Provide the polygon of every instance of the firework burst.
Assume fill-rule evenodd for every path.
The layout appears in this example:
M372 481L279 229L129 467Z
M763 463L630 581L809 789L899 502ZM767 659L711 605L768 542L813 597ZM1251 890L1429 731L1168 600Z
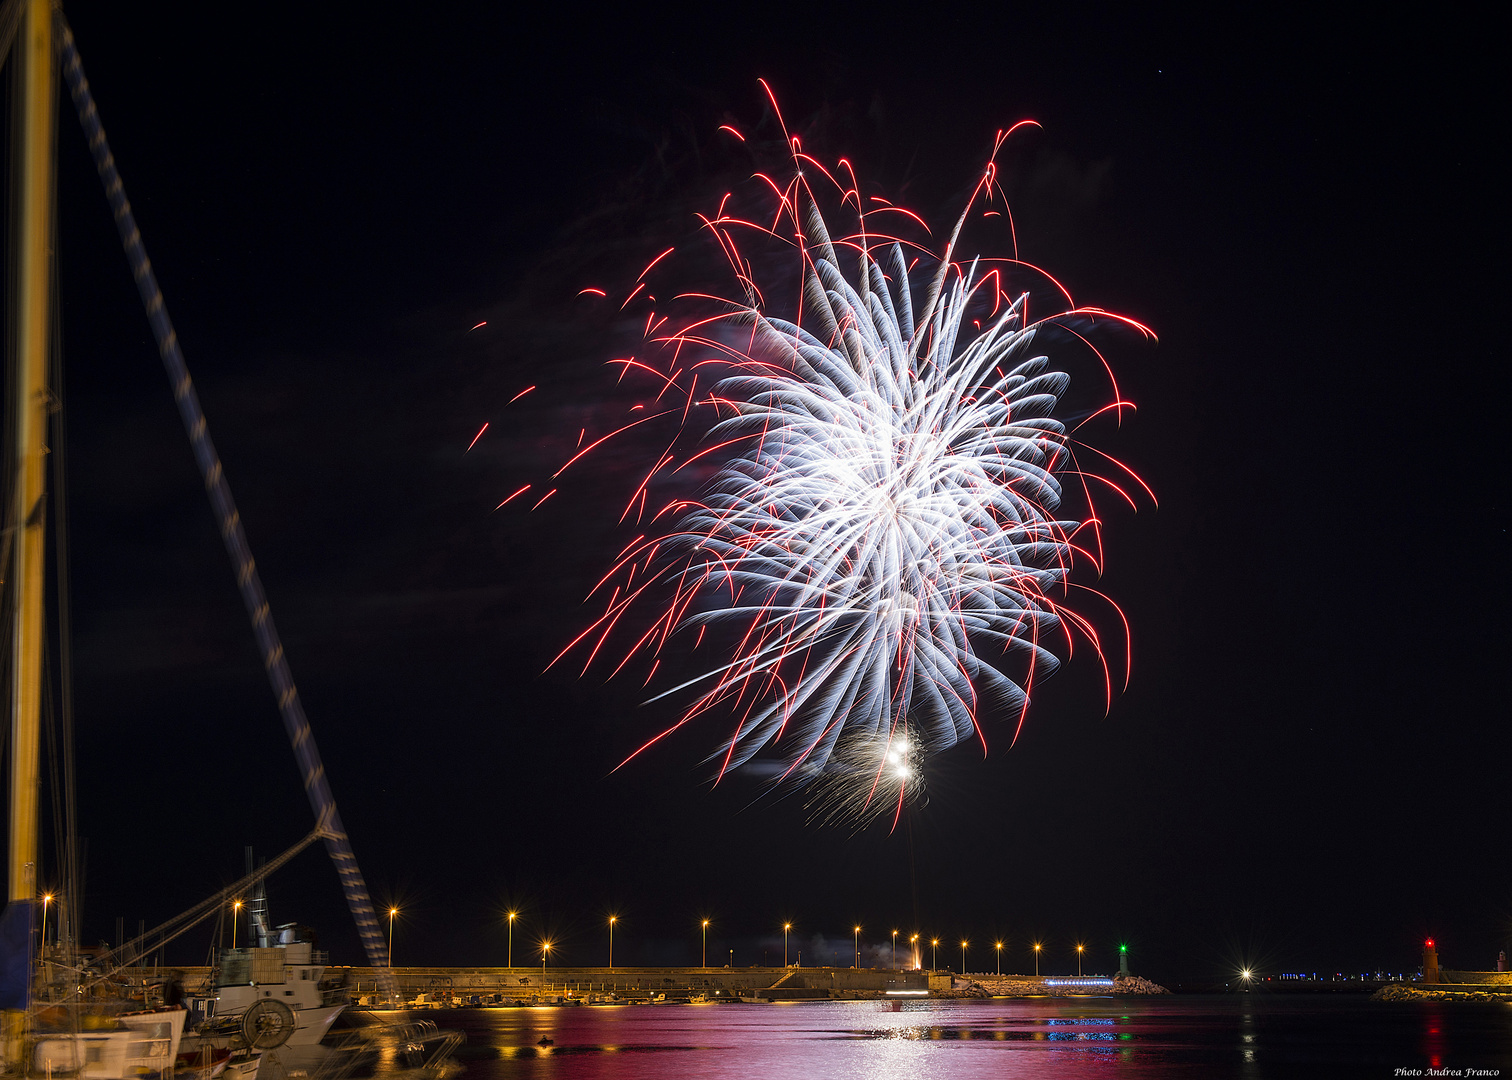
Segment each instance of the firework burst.
M1091 501L1091 481L1128 496L1123 482L1079 466L1080 444L1055 412L1071 381L1040 348L1069 345L1097 356L1086 329L1107 320L1148 332L1126 318L1075 305L1054 280L1016 259L955 261L955 245L973 208L1002 199L994 161L989 163L942 252L890 233L887 221L912 226L915 216L878 198L868 210L847 163L828 171L788 136L794 171L786 184L761 175L776 207L767 220L738 217L725 206L703 222L733 271L738 298L695 297L702 314L672 330L653 310L644 329L658 361L618 361L658 378L663 408L619 430L670 414L703 445L668 449L632 497L627 513L654 526L625 550L594 592L608 596L603 615L574 642L592 663L633 610L655 609L614 670L641 652L656 656L648 683L673 640L723 649L718 663L660 694L691 698L678 721L644 746L717 709L733 726L712 757L720 777L768 750L780 755L774 774L790 784L822 783L816 804L831 818L893 817L921 791L925 757L969 739L987 743L978 719L985 713L1010 716L1017 737L1035 680L1057 667L1056 642L1068 652L1078 636L1090 642L1113 689L1103 644L1092 622L1067 606L1074 564L1101 566L1100 521ZM788 245L801 267L801 297L785 317L765 300L740 241L751 235ZM706 491L647 513L649 484L694 463L719 465ZM811 175L836 192L855 229L835 236L824 219ZM1031 297L1048 292L1065 303L1031 321ZM1068 477L1081 500L1076 516L1063 508ZM1112 400L1092 415L1129 409L1112 383ZM643 272L625 304L647 291ZM1144 487L1110 457L1097 459ZM1033 289L1009 285L1033 277Z

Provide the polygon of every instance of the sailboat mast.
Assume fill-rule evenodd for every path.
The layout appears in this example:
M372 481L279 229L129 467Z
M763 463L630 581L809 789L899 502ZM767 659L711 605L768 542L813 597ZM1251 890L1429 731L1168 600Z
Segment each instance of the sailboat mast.
M12 426L17 472L11 518L17 529L11 578L15 592L8 890L8 900L30 902L35 898L38 842L39 748L45 553L45 442L51 396L47 388L50 270L50 227L54 195L53 140L56 92L52 12L49 0L22 0L22 13L12 59L18 65L15 128L18 145L16 231L15 370Z

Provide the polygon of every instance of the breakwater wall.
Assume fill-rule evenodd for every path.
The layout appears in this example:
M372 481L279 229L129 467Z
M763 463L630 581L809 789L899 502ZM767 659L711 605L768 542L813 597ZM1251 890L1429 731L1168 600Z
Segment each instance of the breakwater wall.
M419 995L466 998L476 994L535 995L542 993L606 993L640 995L702 993L735 996L758 996L765 991L781 991L772 996L831 996L856 992L884 993L925 993L931 988L930 971L815 967L807 968L783 968L545 967L500 968L408 967L394 969L395 981L407 1000ZM376 975L368 968L331 968L329 974L344 973L348 987L357 994L376 990ZM944 983L948 986L949 974L944 972Z
M1021 997L1044 996L1063 997L1114 994L1169 994L1167 988L1137 976L1028 976L980 973L954 977L952 989L977 996L998 997Z
M413 966L392 969L401 999L428 1005L465 1005L501 997L508 1000L613 995L625 1000L680 999L696 994L774 1000L936 995L951 996L1064 996L1118 993L1163 993L1167 991L1138 977L998 975L994 973L953 974L948 970L821 967L702 968L698 967L463 967ZM148 979L178 978L190 994L213 993L208 966L134 970L123 974ZM370 967L331 966L325 976L344 984L355 999L377 1000L378 977Z
M1455 984L1512 987L1512 972L1484 971L1473 971L1449 969L1439 969L1437 981L1441 984Z
M427 1002L469 1001L475 995L535 998L544 994L577 995L593 993L638 997L700 993L750 997L770 996L774 999L858 995L917 994L950 989L951 973L921 970L815 967L702 968L698 967L536 967L394 967L393 974L399 993L408 1002L424 994ZM171 977L179 979L189 993L209 993L210 967L193 967L129 969L121 974L147 980ZM379 983L373 968L328 966L324 975L342 981L356 998L375 993Z

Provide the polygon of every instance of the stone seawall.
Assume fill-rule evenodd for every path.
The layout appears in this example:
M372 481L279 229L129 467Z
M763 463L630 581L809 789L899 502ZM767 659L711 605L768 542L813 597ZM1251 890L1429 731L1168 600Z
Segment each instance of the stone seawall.
M895 996L1010 997L1169 993L1165 988L1136 976L1094 977L1003 975L972 973L962 976L946 971L819 967L683 968L645 967L410 967L393 968L396 983L403 1000L443 1004L469 1004L474 996L537 999L547 996L613 995L632 1000L665 995L676 997L698 994L762 999ZM191 994L211 993L209 967L134 970L126 974L150 978L177 977ZM377 978L372 968L333 966L326 968L326 977L342 981L355 998L377 994Z
M1471 971L1440 969L1437 982L1394 983L1383 987L1374 994L1371 1000L1383 1001L1427 1000L1444 1001L1501 1001L1512 1002L1512 972Z
M1159 995L1171 993L1167 988L1138 976L1090 977L1063 977L999 976L988 973L954 977L951 990L957 996L998 997L1026 997L1045 996L1062 997L1115 994Z
M397 967L392 970L399 992L406 1001L424 993L427 1001L469 1001L474 994L533 998L546 995L614 994L636 996L700 993L759 997L763 991L774 990L773 997L792 996L803 990L810 997L903 994L923 995L943 978L948 986L949 973L910 970L816 967L773 968L557 967L524 966L520 967ZM155 969L134 969L124 973L139 978L177 977L191 994L214 992L208 985L211 969L202 966ZM371 967L327 966L325 977L342 981L355 997L376 993L378 978Z

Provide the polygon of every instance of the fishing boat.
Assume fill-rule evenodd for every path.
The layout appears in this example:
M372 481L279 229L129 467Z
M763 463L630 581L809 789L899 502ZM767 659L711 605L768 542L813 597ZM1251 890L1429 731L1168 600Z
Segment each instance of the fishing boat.
M197 1079L299 1073L306 1052L313 1065L333 1023L346 1008L346 995L323 979L327 959L293 923L271 930L263 923L255 946L222 952L210 1005L194 1014L172 993L154 1002L152 987L121 975L153 949L215 914L311 843L322 841L330 854L384 1000L397 1002L379 923L340 817L231 494L112 154L68 24L57 0L0 0L0 57L14 80L11 265L10 372L3 531L0 535L0 597L11 618L7 903L0 917L0 1054L7 1075L71 1076L92 1080L148 1080L183 1070ZM46 553L48 444L60 445L59 396L49 387L56 299L53 294L54 159L60 80L78 114L241 592L316 822L313 831L287 852L155 930L93 956L78 948L76 889L39 896L39 804ZM459 1039L423 1025L388 1025L383 1035L400 1048L394 1060L436 1072ZM79 881L76 851L65 842L56 869L66 883ZM47 916L55 900L57 943L47 942ZM71 785L64 796L68 835L73 834ZM202 1029L185 1038L192 1016Z

